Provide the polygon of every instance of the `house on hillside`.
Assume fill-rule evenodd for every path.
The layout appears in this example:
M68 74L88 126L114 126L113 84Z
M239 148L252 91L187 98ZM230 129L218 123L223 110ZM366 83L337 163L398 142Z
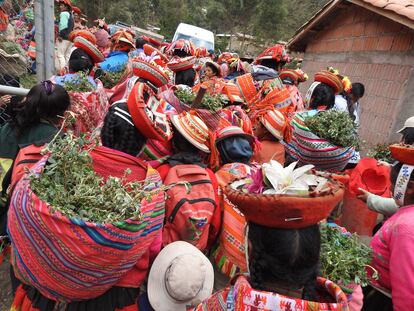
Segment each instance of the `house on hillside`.
M258 39L253 36L246 34L238 33L233 34L217 34L216 37L220 40L226 39L227 44L226 51L233 51L238 53L242 56L250 55L253 59L253 55L256 55L263 50L265 45L258 43Z
M287 47L293 52L304 53L302 69L312 77L314 73L329 66L337 68L341 73L350 77L351 81L364 83L366 89L366 95L361 101L362 112L360 133L362 138L370 144L393 142L400 137L396 132L402 125L406 118L414 115L414 0L332 0L296 32L289 42ZM307 83L303 85L301 90L304 94L312 82L310 78Z

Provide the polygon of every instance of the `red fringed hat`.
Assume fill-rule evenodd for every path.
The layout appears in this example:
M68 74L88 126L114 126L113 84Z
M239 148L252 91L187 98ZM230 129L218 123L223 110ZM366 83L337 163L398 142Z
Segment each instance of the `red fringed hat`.
M392 157L396 160L402 163L409 165L414 165L414 147L412 146L405 145L401 144L394 144L389 147Z
M342 93L344 89L343 90L343 85L341 80L339 76L338 76L333 73L324 70L317 73L315 75L314 79L316 82L320 82L325 84L333 88L334 92L337 94Z
M266 49L261 53L258 56L255 61L255 63L260 63L261 60L268 59L273 59L279 62L289 62L290 59L288 54L284 46L280 44L277 44L277 45L270 47Z
M183 71L188 69L193 68L194 64L195 64L196 58L195 56L192 56L183 58L175 57L169 61L167 65L170 70L174 72L178 72Z
M170 125L157 98L156 98L155 94L147 84L138 82L133 88L128 98L127 105L135 127L147 138L163 141L171 139L172 133Z
M73 6L72 9L73 12L79 15L82 13L80 9L81 8L79 8L75 6Z
M205 47L199 47L195 49L195 55L197 58L201 58L206 57L210 54L209 53Z
M82 37L89 41L90 42L95 45L97 44L97 40L94 34L87 30L74 30L76 31L72 31L69 35L69 40L72 42L74 42L75 38L78 37Z
M226 52L224 52L218 57L217 62L218 63L220 64L224 62L226 63L230 63L231 60L235 58L238 58L238 55L234 53Z
M168 83L169 78L168 77L164 72L155 65L153 65L145 61L138 58L136 58L132 60L132 66L134 75L138 76L153 83L156 87L160 87Z
M349 189L352 193L357 195L360 194L359 187L374 194L386 197L390 197L391 191L390 172L390 168L385 165L378 165L378 160L371 158L365 158L360 161L352 172L350 178Z
M83 37L79 36L74 39L74 46L81 49L87 53L93 60L95 63L99 63L103 61L105 59L104 55L100 52L96 45L95 45Z
M63 4L68 5L66 6L72 7L72 4L70 0L59 0L56 2Z
M151 44L157 46L155 47L160 47L165 45L166 44L162 42L150 37L144 35L144 36L141 37L146 41L146 42L151 43Z
M135 46L133 35L130 31L122 29L120 29L111 37L111 41L113 45L113 49L115 50L128 51L136 47Z
M166 63L168 63L168 59L161 51L154 47L148 44L144 44L143 48L144 52L147 56L151 56L154 53L159 56L159 59L155 61L158 65L163 66L165 66Z
M167 49L166 52L168 54L172 54L174 50L182 50L191 55L192 56L196 55L195 54L195 48L192 42L188 40L182 39L178 39L180 40L173 41Z
M243 213L247 220L260 225L274 228L293 229L304 228L316 224L320 221L328 217L331 211L342 201L344 194L343 186L339 183L333 180L328 180L327 187L323 193L312 192L308 197L296 197L288 195L281 195L259 194L247 193L232 188L232 185L228 185L225 189L225 193L228 199Z
M293 81L295 85L297 85L302 82L304 82L307 80L307 76L302 70L298 69L295 70L291 69L284 69L279 73L279 77L283 80L285 78L289 78Z
M252 143L254 142L254 136L243 131L243 129L238 126L229 125L217 131L215 142L215 144L216 144L222 140L231 137L243 137L247 139Z

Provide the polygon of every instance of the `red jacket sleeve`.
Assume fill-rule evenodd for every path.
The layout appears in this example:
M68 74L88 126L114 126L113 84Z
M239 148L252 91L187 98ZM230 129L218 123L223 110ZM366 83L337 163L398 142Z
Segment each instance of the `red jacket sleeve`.
M215 242L217 238L221 228L221 221L222 221L221 217L222 213L221 206L219 198L218 191L219 188L217 179L213 171L207 168L207 171L211 179L215 194L215 198L214 199L216 203L216 207L211 221L209 235L208 244L208 248L211 248Z

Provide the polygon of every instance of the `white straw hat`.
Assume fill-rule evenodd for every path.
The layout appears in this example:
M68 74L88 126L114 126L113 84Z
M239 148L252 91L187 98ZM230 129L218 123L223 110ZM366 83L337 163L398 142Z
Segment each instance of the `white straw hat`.
M405 126L396 133L401 133L403 131L407 128L414 128L414 116L409 118L405 121L404 125Z
M214 270L209 260L202 252L192 245L186 242L181 241L177 241L166 246L159 254L156 258L151 268L148 280L148 297L151 305L155 311L185 311L188 307L192 307L196 306L212 294L214 281Z

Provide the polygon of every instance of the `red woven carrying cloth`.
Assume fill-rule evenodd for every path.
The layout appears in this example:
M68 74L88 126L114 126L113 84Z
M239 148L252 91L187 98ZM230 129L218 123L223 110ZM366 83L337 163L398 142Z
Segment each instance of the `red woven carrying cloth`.
M10 206L8 224L9 231L12 242L12 263L16 276L24 283L34 287L43 295L51 300L66 302L89 299L100 296L126 275L147 250L153 241L160 233L164 217L164 193L153 196L151 202L142 201L141 211L142 217L138 220L129 220L113 224L96 224L62 216L58 213L51 214L49 205L41 200L31 191L29 179L27 175L16 186ZM147 190L155 189L161 185L160 175L140 160L117 151L98 147L96 151L91 152L94 162L94 169L105 177L110 176L123 177L125 169L130 168L135 180L147 179L150 183ZM33 169L33 173L40 174L47 159L45 156Z
M73 129L76 134L85 133L89 133L93 131L102 125L104 119L109 107L108 99L102 84L99 80L98 82L98 86L96 90L92 92L69 92L71 100L70 112L75 114L76 121L73 127Z

